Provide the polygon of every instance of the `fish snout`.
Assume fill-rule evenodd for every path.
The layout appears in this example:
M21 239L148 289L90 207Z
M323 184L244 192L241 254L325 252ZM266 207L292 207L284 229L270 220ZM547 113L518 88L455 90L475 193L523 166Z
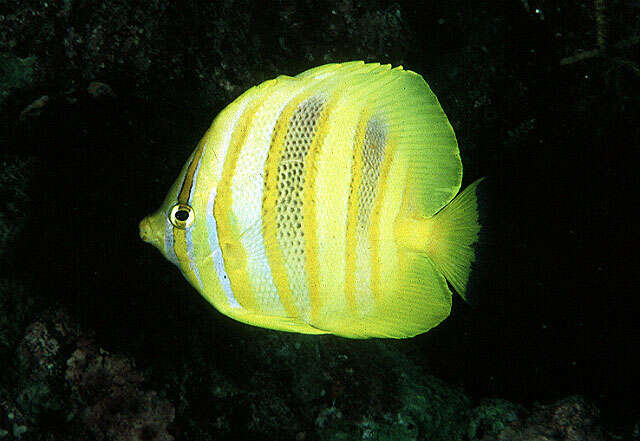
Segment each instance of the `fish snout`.
M146 217L139 223L139 234L141 239L145 242L150 243L154 243L154 237L155 235L152 227L152 223L150 217Z

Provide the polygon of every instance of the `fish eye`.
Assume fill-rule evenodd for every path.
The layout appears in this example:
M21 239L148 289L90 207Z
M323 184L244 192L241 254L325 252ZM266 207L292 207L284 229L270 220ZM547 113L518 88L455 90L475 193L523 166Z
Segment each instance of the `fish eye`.
M195 214L193 209L188 205L179 203L174 205L169 214L169 219L173 226L180 229L185 229L190 226L195 218Z

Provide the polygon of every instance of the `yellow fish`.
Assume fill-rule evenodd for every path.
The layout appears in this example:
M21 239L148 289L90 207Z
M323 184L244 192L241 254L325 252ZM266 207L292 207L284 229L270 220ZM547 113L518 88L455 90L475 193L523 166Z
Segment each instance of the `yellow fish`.
M433 92L418 73L375 63L350 62L316 67L294 77L282 76L249 89L218 115L186 163L158 212L140 221L140 238L158 248L168 260L177 265L190 283L219 311L238 321L267 328L311 334L329 333L352 338L384 337L403 338L425 332L449 316L453 297L446 280L464 297L480 228L476 194L477 181L456 197L461 185L462 166L455 134Z

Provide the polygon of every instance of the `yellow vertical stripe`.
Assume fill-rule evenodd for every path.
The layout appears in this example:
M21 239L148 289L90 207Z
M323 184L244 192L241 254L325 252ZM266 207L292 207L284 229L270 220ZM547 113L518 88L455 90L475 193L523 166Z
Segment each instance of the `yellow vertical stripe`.
M281 302L288 316L293 317L299 317L300 315L295 306L294 299L284 262L284 256L277 239L278 230L277 215L278 187L278 169L281 159L283 148L289 125L290 119L302 101L307 98L307 94L302 93L285 106L275 125L265 167L265 175L264 179L265 185L263 193L263 218L264 224L263 229L265 249L274 282Z
M381 244L380 225L380 218L388 182L388 178L392 164L395 145L391 137L387 136L385 140L386 145L383 148L384 154L382 168L377 183L377 192L372 213L369 239L371 254L371 288L373 295L374 302L378 305L380 298L380 289L381 285L380 274L381 270L380 249Z
M363 157L362 152L367 124L369 116L367 112L363 111L357 126L352 149L353 153L353 158L351 172L351 182L348 203L346 238L346 258L345 291L347 311L352 314L356 314L356 256L359 200L360 188L362 182L363 162Z
M265 94L262 98L258 99L248 107L240 117L230 141L230 145L226 156L221 179L217 191L216 199L214 205L214 216L217 221L218 235L223 257L233 292L239 304L249 311L257 311L256 301L247 268L247 253L240 240L240 233L237 229L232 208L232 193L231 189L232 179L235 172L241 148L246 140L252 120L260 106L269 95Z
M180 264L179 268L181 268L185 273L192 272L188 257L186 237L186 230L177 228L173 228L173 246L175 254ZM192 278L186 277L190 280Z
M320 288L320 276L319 251L316 220L317 213L315 200L316 196L315 182L318 171L317 166L317 161L326 136L330 128L330 117L336 104L342 95L341 90L337 90L332 93L332 98L323 108L316 124L316 132L311 144L305 163L305 180L303 192L303 228L305 243L305 270L308 280L308 286L310 309L310 323L317 323L319 313L321 309Z

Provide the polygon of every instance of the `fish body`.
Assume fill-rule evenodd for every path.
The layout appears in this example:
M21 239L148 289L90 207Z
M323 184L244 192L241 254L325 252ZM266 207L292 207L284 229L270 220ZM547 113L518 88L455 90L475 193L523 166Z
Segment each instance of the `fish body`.
M447 279L460 294L464 294L479 230L475 183L454 199L461 186L462 167L455 135L434 94L420 75L400 67L352 62L320 66L293 77L281 76L249 89L218 115L186 163L160 209L140 223L140 237L157 248L180 269L189 282L219 311L243 323L280 330L312 334L330 333L353 338L382 337L408 338L434 327L449 315L452 296Z

